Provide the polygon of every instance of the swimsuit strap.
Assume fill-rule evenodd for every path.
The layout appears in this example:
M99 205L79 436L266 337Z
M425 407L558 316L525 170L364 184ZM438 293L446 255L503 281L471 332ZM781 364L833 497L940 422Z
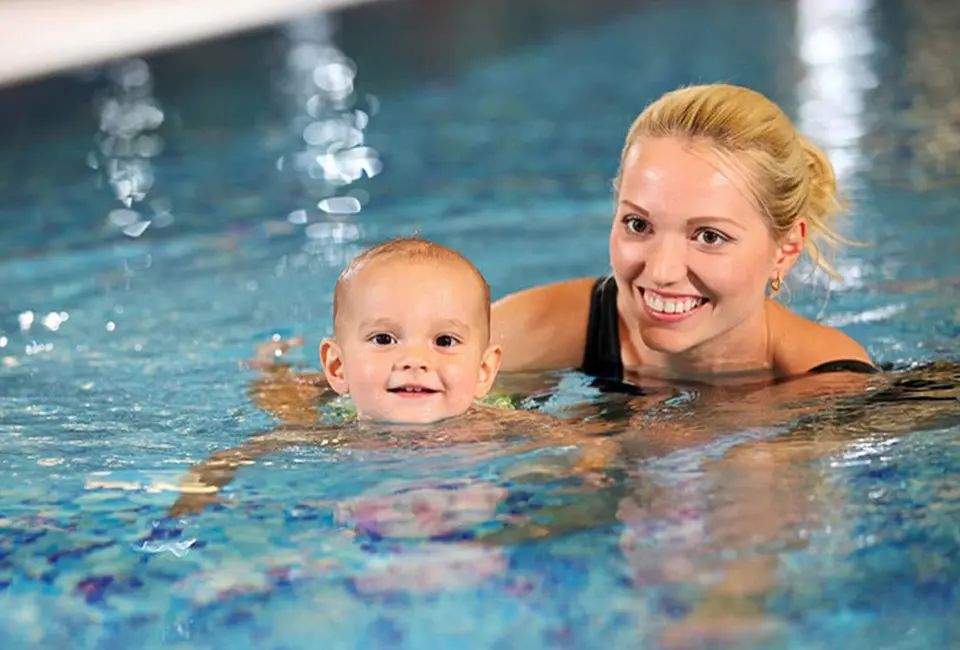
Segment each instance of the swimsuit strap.
M581 369L585 373L599 378L617 381L622 381L624 371L621 356L619 333L619 316L617 308L617 285L611 275L597 279L592 288L586 339Z
M816 366L807 372L812 373L851 372L865 374L874 374L880 372L878 368L870 364L860 360L850 359L840 359L823 363Z

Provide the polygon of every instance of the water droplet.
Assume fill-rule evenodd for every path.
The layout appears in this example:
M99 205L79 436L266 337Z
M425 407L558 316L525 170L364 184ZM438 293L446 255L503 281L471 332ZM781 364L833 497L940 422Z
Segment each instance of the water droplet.
M361 212L361 205L359 200L353 196L345 196L341 197L332 197L321 200L318 204L318 208L326 213L343 214L355 214Z
M18 320L21 331L28 331L32 326L35 319L35 314L30 310L28 310L23 312L18 315Z
M150 225L152 221L148 220L144 220L126 226L123 230L124 234L132 238L136 238L143 234Z
M292 212L288 215L288 222L295 224L303 224L307 223L308 219L306 211L301 209L302 210L296 210Z

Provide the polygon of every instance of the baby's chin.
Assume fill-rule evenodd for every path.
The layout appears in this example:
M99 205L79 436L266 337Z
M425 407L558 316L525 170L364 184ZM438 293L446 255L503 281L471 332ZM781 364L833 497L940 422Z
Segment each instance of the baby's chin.
M474 401L472 395L458 399L456 394L446 393L442 395L436 394L423 398L414 398L406 397L383 400L374 400L372 404L357 404L354 398L357 422L380 425L429 425L441 423L463 416L471 410Z
M422 426L433 425L449 421L467 414L466 411L449 414L425 413L421 414L401 413L379 413L371 415L358 412L357 417L358 422L365 424L395 426Z

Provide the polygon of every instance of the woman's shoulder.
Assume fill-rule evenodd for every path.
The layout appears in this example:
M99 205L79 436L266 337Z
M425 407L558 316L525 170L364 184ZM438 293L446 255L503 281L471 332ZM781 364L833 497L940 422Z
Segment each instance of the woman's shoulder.
M586 277L528 288L499 299L492 305L492 341L503 346L503 371L541 370L570 367L580 363L582 359L590 307L591 291L598 278Z
M599 277L584 277L531 287L507 295L497 300L493 305L494 312L519 308L527 312L533 307L542 310L547 310L557 307L556 301L583 303L588 306L590 294Z
M789 376L802 374L820 369L852 370L862 372L875 365L865 348L853 338L838 329L814 322L773 301L768 301L768 310L774 366L778 373Z

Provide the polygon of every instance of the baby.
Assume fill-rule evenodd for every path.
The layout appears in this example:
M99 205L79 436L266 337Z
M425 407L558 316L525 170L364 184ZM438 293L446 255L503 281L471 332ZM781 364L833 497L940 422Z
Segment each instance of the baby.
M501 347L490 344L490 290L483 276L464 256L444 246L420 239L397 239L366 251L353 260L340 277L333 296L334 338L325 339L320 346L320 358L328 384L340 395L350 394L359 420L389 423L421 424L432 423L463 415L475 407L473 401L488 394L500 367Z
M514 440L521 435L534 439L534 444L576 444L584 446L576 471L600 469L608 461L614 442L608 437L591 437L584 424L559 426L562 421L542 413L493 408L475 402L489 393L500 367L501 347L490 343L490 290L481 273L464 256L444 246L418 238L399 238L374 247L357 256L340 275L334 291L333 337L324 339L319 350L325 381L338 394L350 397L356 412L356 423L319 424L315 405L320 393L316 376L273 374L258 386L254 400L284 420L285 424L236 448L221 451L191 469L171 514L182 514L219 501L217 490L231 480L237 467L263 455L301 444L361 447L429 446Z

